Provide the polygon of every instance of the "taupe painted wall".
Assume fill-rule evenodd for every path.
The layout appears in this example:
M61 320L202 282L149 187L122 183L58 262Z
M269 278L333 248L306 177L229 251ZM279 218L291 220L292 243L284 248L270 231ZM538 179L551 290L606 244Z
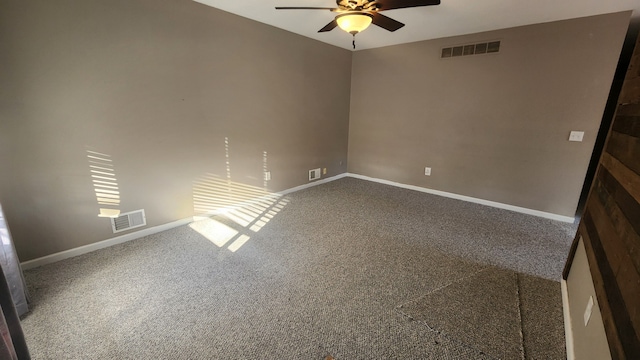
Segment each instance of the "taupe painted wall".
M566 282L568 299L565 310L569 312L570 319L570 323L564 325L571 327L572 340L567 343L574 344L572 351L576 359L600 359L602 360L611 359L611 356L603 322L596 295L589 267L588 260L583 241L580 238L570 272ZM584 322L584 315L590 296L594 303L589 321L586 326Z
M194 215L193 185L208 173L226 179L225 137L229 139L231 181L261 189L264 151L272 178L267 190L280 190L307 183L307 169L327 166L329 176L346 172L348 140L350 172L572 216L629 15L624 13L512 29L357 52L352 53L192 2L175 0L64 0L53 2L5 0L0 15L0 195L22 261L114 237L107 219L97 217L98 210L85 151L91 149L112 155L120 189L122 212L145 208L149 227ZM502 39L501 54L439 60L439 47L492 39ZM587 130L585 143L566 142L569 130ZM424 166L433 166L432 177L422 175Z
M145 208L149 226L164 224L193 215L193 184L208 173L227 179L225 137L229 139L231 181L262 188L263 152L267 152L267 166L273 176L267 190L280 190L308 183L308 168L328 167L328 176L346 172L351 61L350 52L186 0L63 0L57 1L3 0L0 22L0 201L5 209L20 259L24 261L113 237L109 220L97 217L98 209L85 150L92 149L112 156L120 189L122 212Z
M348 172L569 216L574 215L586 171L630 16L629 12L618 13L535 25L355 52L353 58ZM471 43L501 39L501 53L440 59L440 48ZM580 143L566 141L571 130L585 131L584 141ZM432 166L432 176L424 176L424 166Z

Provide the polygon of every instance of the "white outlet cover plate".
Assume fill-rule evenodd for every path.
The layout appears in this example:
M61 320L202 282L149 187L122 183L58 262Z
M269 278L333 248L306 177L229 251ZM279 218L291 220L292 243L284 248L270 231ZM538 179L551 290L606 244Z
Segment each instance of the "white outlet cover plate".
M431 168L429 167L425 167L425 174L426 176L430 176L431 174Z
M580 142L583 141L584 133L584 131L571 131L569 138L569 142L570 141Z

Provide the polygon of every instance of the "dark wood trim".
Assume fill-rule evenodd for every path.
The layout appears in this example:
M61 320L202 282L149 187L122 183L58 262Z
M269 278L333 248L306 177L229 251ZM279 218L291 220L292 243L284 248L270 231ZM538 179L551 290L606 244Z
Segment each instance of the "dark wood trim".
M611 284L616 284L615 277L609 264L590 212L586 212L584 219L586 230L590 234L589 241L585 241L589 263L597 266L590 267L603 320L612 357L616 359L640 359L640 344L634 328L628 316L628 312L621 295L618 287Z
M639 160L634 156L640 148L640 138L633 137L625 134L619 133L615 131L611 133L607 144L606 151L616 158L622 163L637 174L640 174L640 162L636 161Z
M640 116L630 116L616 115L615 122L613 126L613 131L615 131L627 135L638 138L640 137Z
M640 113L640 103L628 103L626 104L620 104L617 109L616 112L616 116L635 116L635 115Z
M629 221L636 232L640 234L640 205L626 190L605 167L602 167L599 172L598 177L604 187L616 203L624 215Z
M637 45L622 88L618 106L605 143L586 202L583 215L563 273L563 279L568 279L579 238L583 240L597 298L612 358L617 359L640 359L640 70L640 37L637 37Z
M562 279L566 281L568 277L575 255L581 237L580 236L580 232L577 232L572 242L565 265L563 269L562 275Z
M632 258L632 261L640 274L640 235L634 230L632 225L622 212L618 205L611 197L604 194L605 190L602 185L601 185L594 189L598 194L605 215L608 216L613 228L611 231L619 235L626 248L626 250Z
M614 359L624 359L624 351L618 335L618 330L612 320L613 318L610 304L607 297L597 296L599 306L603 322L607 335L607 339L612 357ZM604 282L601 271L598 267L591 265L598 262L594 251L588 226L587 226L589 214L587 210L580 224L583 242L586 252L594 287L597 293L603 294Z
M611 87L607 100L598 132L586 174L576 212L576 216L581 216L587 201L590 189L597 170L598 164L606 142L613 120L615 114L620 114L620 109L619 102L622 89L632 59L634 55L634 50L639 30L637 26L630 25L621 50Z
M625 189L636 201L640 202L640 184L637 180L638 175L615 158L608 153L604 152L601 163L610 173L615 174L615 176L618 181Z

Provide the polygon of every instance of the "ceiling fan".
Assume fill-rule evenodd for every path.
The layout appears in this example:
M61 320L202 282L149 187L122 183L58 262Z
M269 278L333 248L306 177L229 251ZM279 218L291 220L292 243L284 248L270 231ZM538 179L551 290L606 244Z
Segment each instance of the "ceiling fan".
M354 39L353 44L355 50L355 35L364 30L372 23L387 30L392 32L402 28L405 24L380 14L381 11L404 8L436 5L440 5L440 0L336 0L337 7L276 7L277 10L327 10L338 13L334 20L319 30L318 32L327 32L339 27L345 31L353 35Z

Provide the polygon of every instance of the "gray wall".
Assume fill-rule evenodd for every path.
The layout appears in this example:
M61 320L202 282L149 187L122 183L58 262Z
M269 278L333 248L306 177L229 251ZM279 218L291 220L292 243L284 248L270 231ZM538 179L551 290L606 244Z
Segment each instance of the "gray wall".
M307 169L327 166L329 177L346 171L348 144L350 172L566 215L573 214L629 15L624 13L552 23L352 53L189 1L169 0L61 0L56 2L3 0L0 22L0 195L22 262L113 237L108 219L97 217L99 209L90 176L86 150L95 150L113 156L123 212L145 208L149 227L194 215L194 186L206 176L227 179L225 138L229 139L230 172L233 183L253 189L262 189L263 153L267 151L267 167L273 176L266 189L272 192L307 183ZM440 47L493 39L503 40L501 54L439 60ZM586 130L585 143L566 142L569 130ZM422 175L424 166L433 166L432 177Z
M267 151L267 166L273 176L267 190L280 190L308 183L308 168L328 167L328 176L346 172L351 56L350 52L186 0L91 0L29 1L3 0L0 17L0 200L6 213L20 258L24 261L113 237L109 220L97 217L99 207L91 180L86 150L90 149L111 155L120 190L122 212L145 208L149 227L194 215L193 186L207 174L227 179L225 136L229 139L231 181L262 190L263 151Z
M349 146L349 172L508 204L568 216L574 215L584 178L630 16L630 12L624 12L408 44L356 52L353 57ZM501 53L443 59L439 58L441 47L469 44L488 40L501 40ZM584 141L580 143L566 141L571 130L585 131ZM432 176L424 176L424 166L432 166Z

